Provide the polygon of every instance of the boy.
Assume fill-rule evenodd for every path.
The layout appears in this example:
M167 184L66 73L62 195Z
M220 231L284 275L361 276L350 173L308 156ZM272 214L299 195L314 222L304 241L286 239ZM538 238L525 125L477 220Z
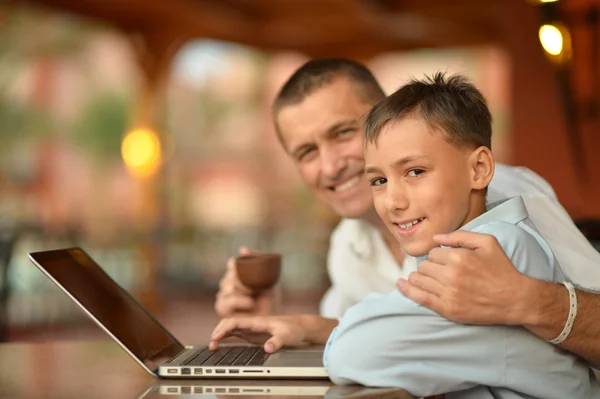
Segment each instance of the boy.
M529 219L521 197L516 197L486 209L486 191L494 172L494 160L491 151L491 117L485 100L477 89L460 76L447 78L439 73L429 79L411 82L374 107L367 116L365 123L365 174L371 184L376 211L407 254L418 258L420 268L427 268L427 256L434 256L435 248L434 236L460 229L494 235L508 256L520 272L536 278L551 281L564 281L565 277L549 247ZM521 327L458 325L394 292L386 295L374 294L347 311L329 338L324 358L331 380L340 384L357 383L372 386L399 386L420 397L447 393L446 398L583 398L600 397L600 387L586 365L575 357L540 339ZM421 284L437 284L434 279Z

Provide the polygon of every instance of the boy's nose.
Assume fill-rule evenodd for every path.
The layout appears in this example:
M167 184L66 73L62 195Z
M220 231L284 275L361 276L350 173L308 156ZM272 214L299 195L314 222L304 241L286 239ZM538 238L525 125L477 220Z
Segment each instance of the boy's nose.
M393 184L388 181L388 185L386 195L386 205L388 212L392 213L405 210L408 208L409 201L404 191L400 185Z

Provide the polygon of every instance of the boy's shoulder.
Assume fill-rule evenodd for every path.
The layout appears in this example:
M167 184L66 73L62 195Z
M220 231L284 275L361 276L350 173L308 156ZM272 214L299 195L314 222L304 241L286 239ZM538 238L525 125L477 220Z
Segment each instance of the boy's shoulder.
M478 233L489 234L495 237L507 256L520 272L535 278L549 280L553 279L555 264L554 256L545 240L535 229L525 224L521 226L511 223L503 221L493 221L476 227L472 231Z
M521 239L527 240L530 238L537 242L531 234L517 225L506 221L497 220L485 223L475 227L471 231L476 233L489 234L495 236L500 243L510 244L517 242Z

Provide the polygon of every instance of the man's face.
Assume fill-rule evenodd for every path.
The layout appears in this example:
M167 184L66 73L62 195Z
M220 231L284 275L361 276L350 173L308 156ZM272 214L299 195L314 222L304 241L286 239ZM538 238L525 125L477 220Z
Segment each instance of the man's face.
M357 94L357 90L347 78L338 78L305 98L301 103L283 107L279 113L277 121L286 150L292 157L301 177L318 200L332 207L335 212L342 217L359 218L365 215L373 206L371 190L364 175L363 132L360 119L372 106L361 100Z
M372 189L375 208L378 214L406 252L412 256L423 256L436 246L432 238L435 234L452 232L462 226L469 215L472 189L471 181L470 158L471 151L461 150L445 141L442 133L431 129L420 119L410 117L391 122L384 126L375 144L368 144L365 151L366 167L366 176Z

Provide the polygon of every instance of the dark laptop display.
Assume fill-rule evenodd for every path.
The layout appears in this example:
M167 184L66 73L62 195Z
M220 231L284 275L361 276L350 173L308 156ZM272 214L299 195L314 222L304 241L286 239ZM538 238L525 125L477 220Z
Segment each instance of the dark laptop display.
M97 264L79 247L70 249L32 253L30 256L45 269L46 274L60 286L94 318L98 320L108 331L113 337L129 350L151 370L156 370L158 366L175 357L184 350L184 346L163 328L135 299L108 276L101 267Z

